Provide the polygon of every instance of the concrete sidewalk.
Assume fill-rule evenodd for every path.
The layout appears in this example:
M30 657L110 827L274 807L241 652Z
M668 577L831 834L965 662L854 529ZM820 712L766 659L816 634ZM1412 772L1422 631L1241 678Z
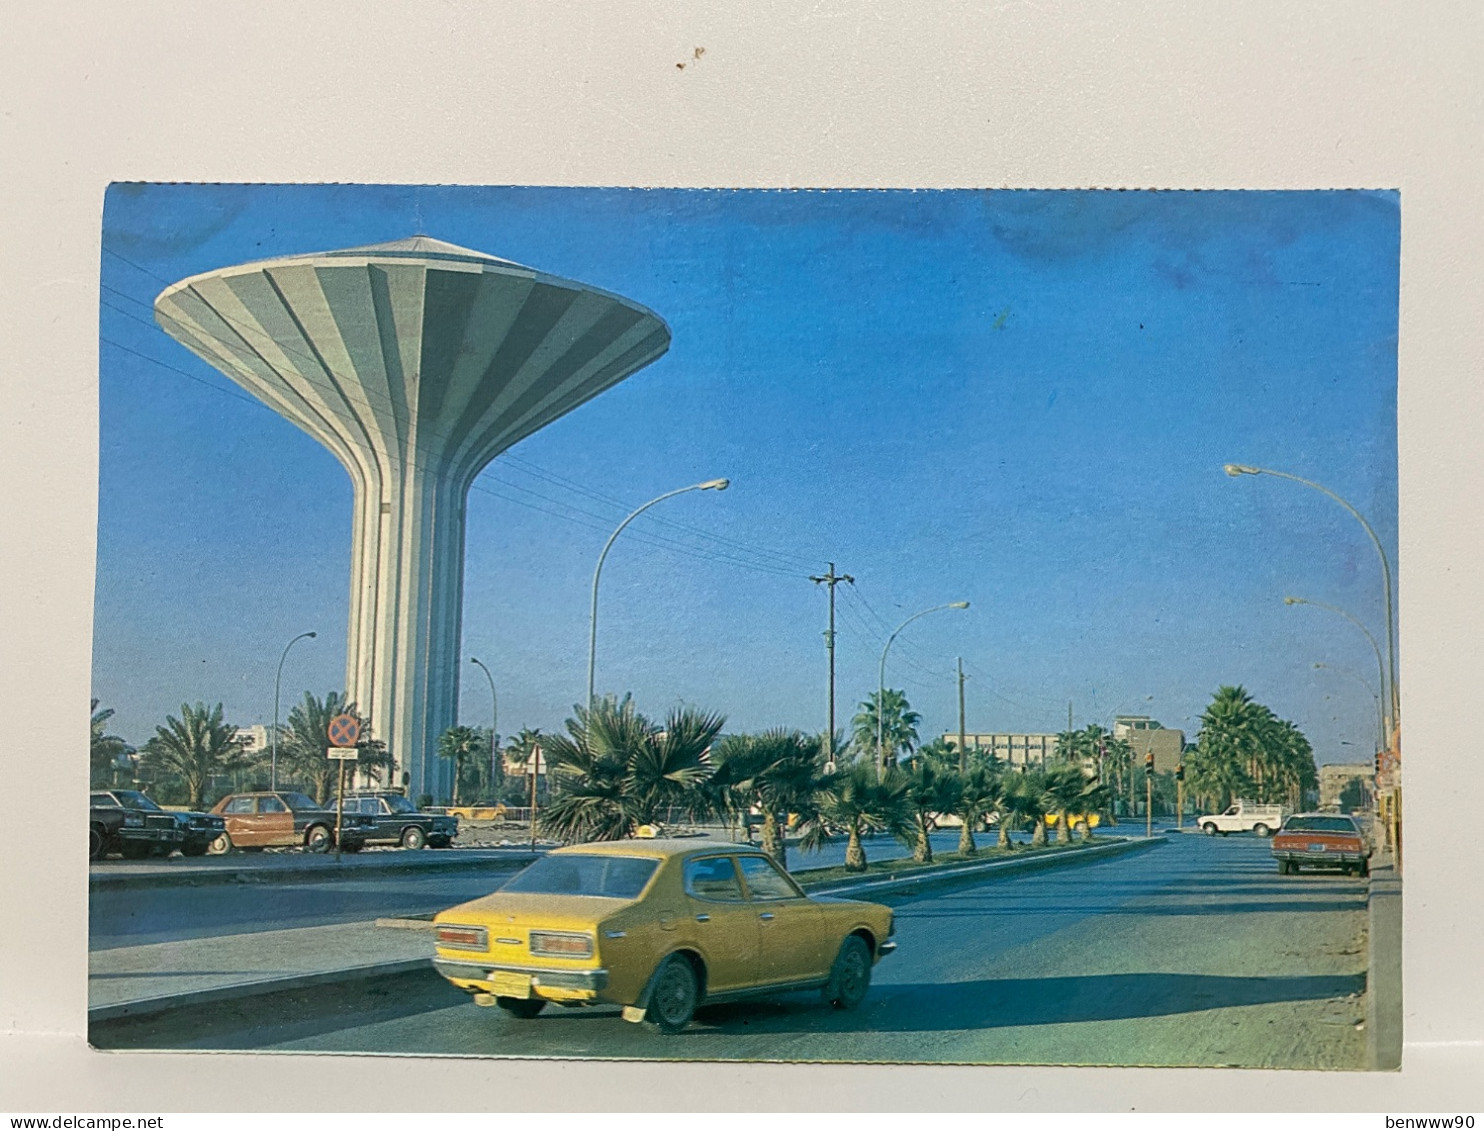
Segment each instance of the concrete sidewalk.
M323 982L394 973L427 965L434 951L430 922L427 930L396 929L365 922L247 933L149 944L91 952L89 966L89 1022L248 996Z
M1388 856L1378 856L1371 870L1370 896L1368 913L1367 1036L1369 1067L1374 1070L1396 1071L1401 1067L1403 1032L1402 940L1402 882Z

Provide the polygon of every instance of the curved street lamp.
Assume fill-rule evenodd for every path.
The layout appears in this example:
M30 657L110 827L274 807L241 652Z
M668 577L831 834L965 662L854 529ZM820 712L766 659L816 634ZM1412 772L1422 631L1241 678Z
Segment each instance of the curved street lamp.
M1361 524L1369 536L1380 559L1382 568L1386 613L1387 654L1390 673L1389 683L1383 676L1383 691L1389 691L1392 726L1399 723L1399 687L1396 671L1396 650L1394 630L1394 607L1392 574L1389 561L1380 540L1367 520L1356 508L1338 494L1318 483L1289 473L1253 466L1227 463L1223 468L1228 476L1257 475L1265 474L1294 481L1320 492L1340 504Z
M686 492L700 490L725 490L729 485L728 478L718 478L667 492L642 505L626 517L610 535L598 559L593 578L591 601L587 701L588 710L591 711L594 700L596 635L597 629L598 592L601 571L607 555L617 537L632 520L649 508L667 499Z
M1377 750L1384 749L1386 740L1385 720L1380 698L1365 679L1351 668L1319 662L1314 662L1314 668L1341 672L1350 676L1362 686L1372 698L1375 703L1378 713L1378 727L1379 743Z
M1325 609L1346 618L1362 632L1370 644L1377 661L1379 685L1384 695L1387 686L1385 670L1379 645L1364 624L1349 612L1340 607L1299 597L1287 596L1283 599L1286 606L1309 605ZM1383 709L1382 720L1382 748L1386 747L1386 736L1388 732L1387 719Z
M492 720L490 746L490 772L492 781L494 776L497 734L497 700L493 678L487 666L477 658L470 656L471 663L479 667L484 673L489 684L492 702Z
M899 633L914 621L933 612L949 609L966 609L970 606L968 601L960 601L928 608L914 614L905 621L890 635L883 650L880 662L878 677L877 721L877 775L881 776L885 768L883 724L884 676L886 658L890 648Z
M289 641L282 653L275 678L274 713L270 770L270 789L276 790L276 768L278 745L278 726L280 702L281 674L288 652L297 641L307 638L313 639L318 635L315 631L309 631L300 634Z

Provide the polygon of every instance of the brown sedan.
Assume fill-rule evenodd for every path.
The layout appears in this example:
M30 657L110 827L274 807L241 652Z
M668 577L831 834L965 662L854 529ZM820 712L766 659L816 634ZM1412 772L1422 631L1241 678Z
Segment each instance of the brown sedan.
M212 853L222 853L235 848L253 850L269 847L301 847L310 852L324 852L335 845L336 814L318 804L306 795L291 790L227 795L210 812L224 817L227 831L209 846ZM355 851L363 846L370 823L357 815L345 814L341 834L341 847L348 851Z

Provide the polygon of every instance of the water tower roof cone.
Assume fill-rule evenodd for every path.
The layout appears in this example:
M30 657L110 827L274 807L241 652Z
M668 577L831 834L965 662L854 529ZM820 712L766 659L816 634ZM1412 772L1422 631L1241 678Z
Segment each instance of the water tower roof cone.
M462 591L465 496L477 473L500 452L630 375L668 350L671 333L657 314L625 298L424 235L393 242L242 264L188 278L165 289L155 301L156 318L166 332L326 446L348 470L355 490L346 691L388 746L414 793L446 794L448 770L436 756L437 737L456 719Z

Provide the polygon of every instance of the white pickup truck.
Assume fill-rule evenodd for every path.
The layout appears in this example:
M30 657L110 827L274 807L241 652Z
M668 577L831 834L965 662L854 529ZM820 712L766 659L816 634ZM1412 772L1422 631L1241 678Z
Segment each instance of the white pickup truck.
M1208 836L1251 831L1262 837L1270 836L1281 827L1286 811L1280 806L1260 805L1238 800L1223 813L1198 816L1195 826Z

